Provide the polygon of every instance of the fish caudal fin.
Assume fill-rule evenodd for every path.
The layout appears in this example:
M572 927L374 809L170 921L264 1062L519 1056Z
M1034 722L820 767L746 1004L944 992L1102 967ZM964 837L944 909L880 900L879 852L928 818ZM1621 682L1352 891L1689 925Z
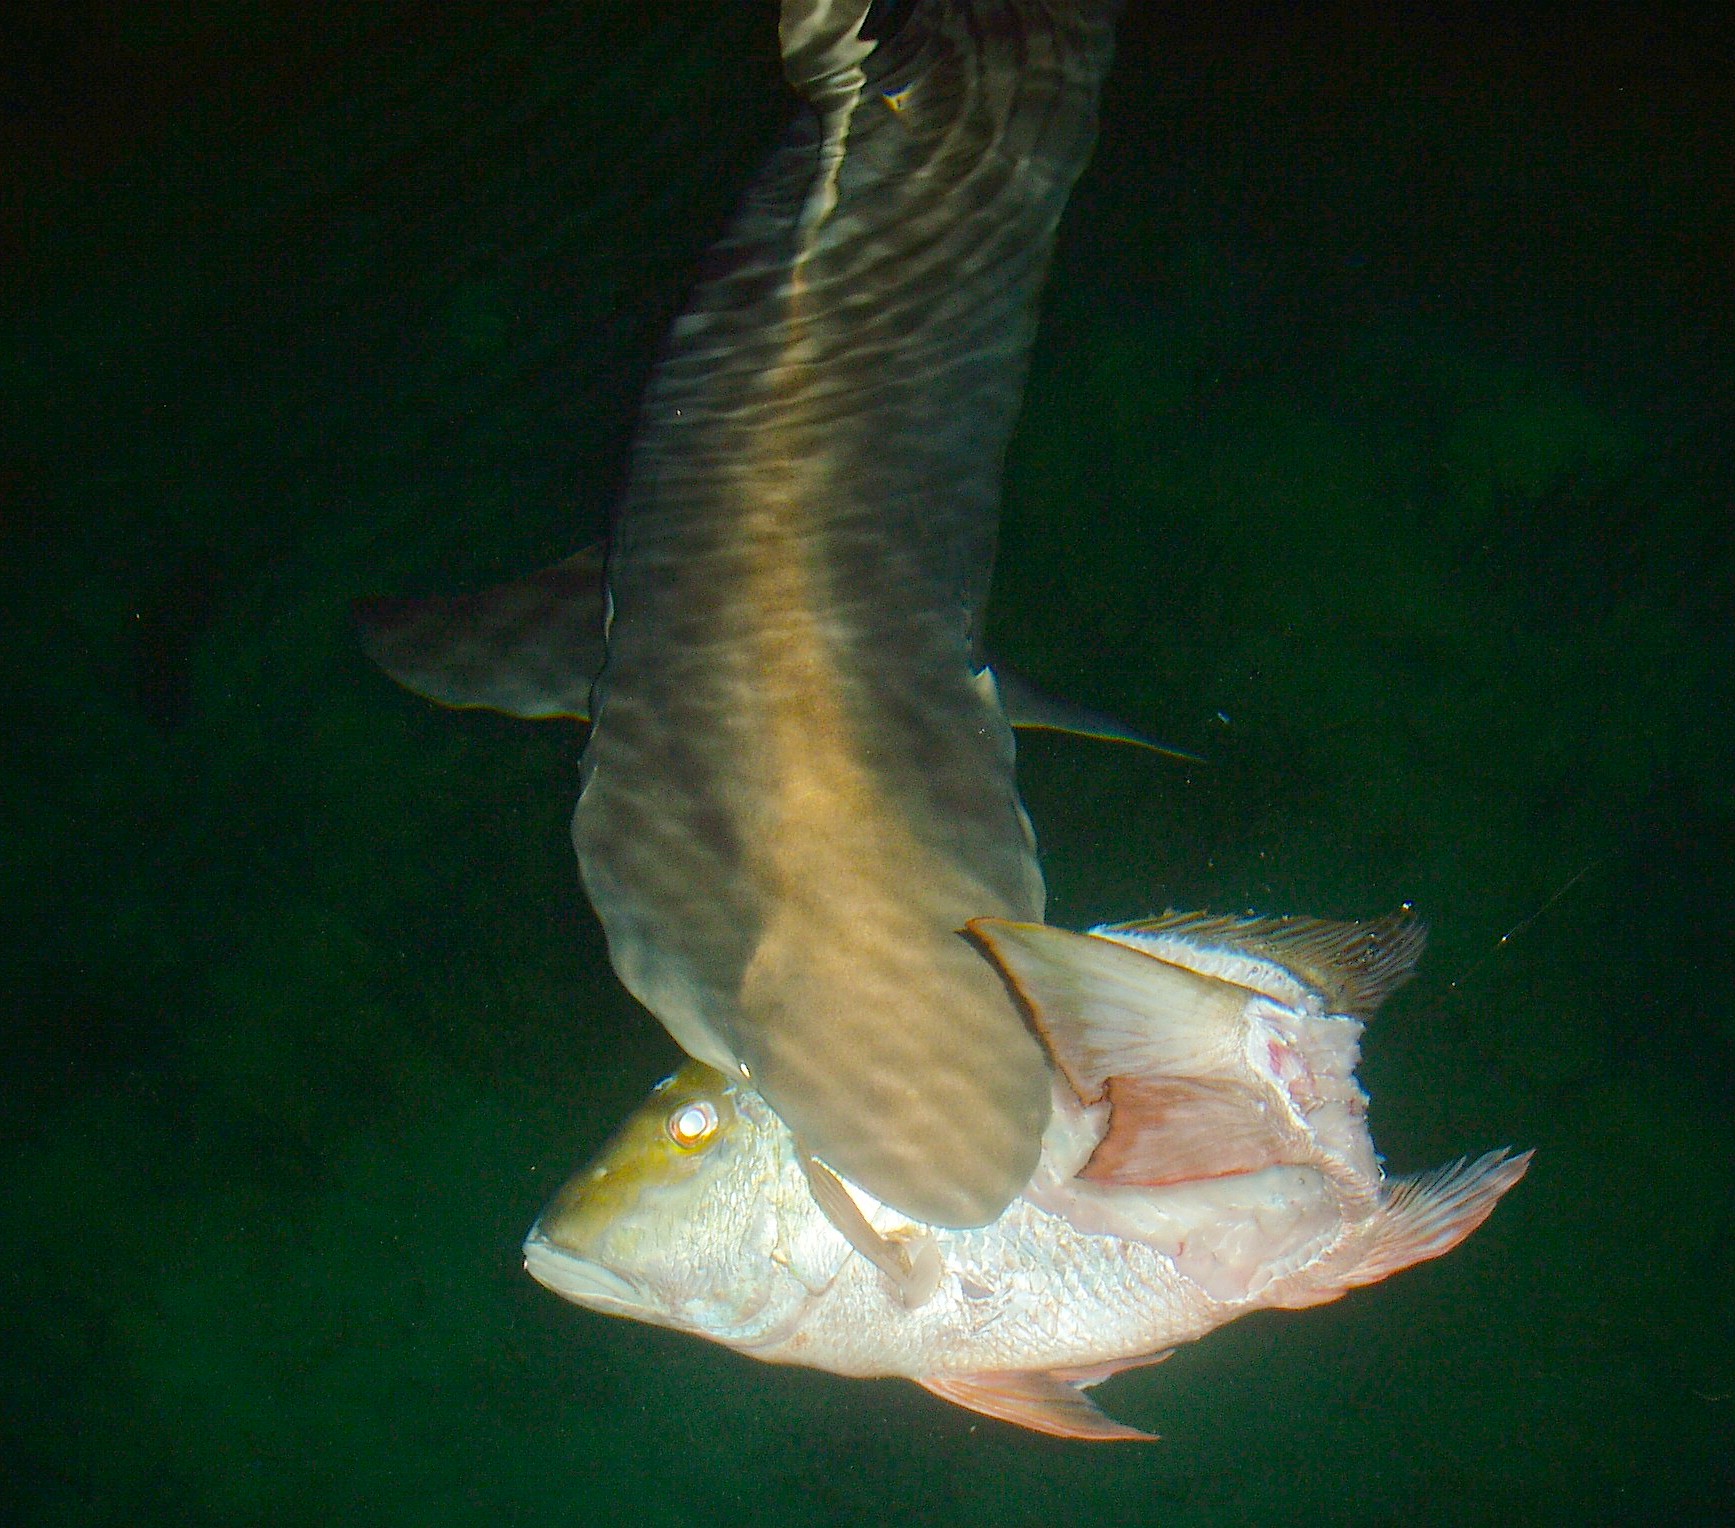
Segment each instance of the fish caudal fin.
M1437 1258L1451 1251L1486 1220L1502 1196L1523 1177L1535 1153L1529 1150L1514 1156L1503 1147L1473 1160L1461 1159L1429 1172L1392 1180L1383 1187L1381 1205L1359 1257L1339 1278L1306 1291L1304 1297L1273 1301L1292 1309L1336 1299L1347 1290L1379 1281L1416 1263Z
M366 655L391 678L414 693L449 708L493 710L525 719L588 718L590 689L603 660L605 598L601 547L591 547L548 569L477 594L449 597L361 599L352 610Z
M1044 1371L1000 1372L934 1377L919 1381L927 1390L946 1401L1002 1421L1056 1437L1094 1441L1154 1441L1157 1436L1113 1420L1082 1392L1085 1381L1067 1379Z

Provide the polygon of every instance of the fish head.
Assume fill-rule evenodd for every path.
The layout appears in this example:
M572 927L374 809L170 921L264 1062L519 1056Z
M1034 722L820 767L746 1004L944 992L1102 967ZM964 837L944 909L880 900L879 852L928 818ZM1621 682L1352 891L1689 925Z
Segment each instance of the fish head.
M581 1306L689 1332L747 1350L781 1337L798 1324L811 1289L802 1281L799 1249L818 1214L804 1185L791 1134L750 1088L703 1063L691 1060L657 1086L590 1163L564 1184L523 1243L527 1271L548 1289Z

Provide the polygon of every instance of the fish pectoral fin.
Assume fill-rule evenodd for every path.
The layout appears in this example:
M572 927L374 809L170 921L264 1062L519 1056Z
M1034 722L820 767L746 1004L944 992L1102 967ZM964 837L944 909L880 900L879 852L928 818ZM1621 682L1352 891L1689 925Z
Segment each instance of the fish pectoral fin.
M927 1390L946 1401L1002 1421L1056 1437L1096 1441L1154 1441L1157 1436L1118 1422L1099 1409L1080 1387L1093 1381L1068 1379L1047 1371L1009 1371L932 1377L919 1381Z
M488 709L525 719L588 718L591 688L604 656L605 562L599 544L538 573L473 595L361 599L351 609L366 656L390 677L413 693L455 709Z
M904 1308L914 1310L927 1302L936 1291L944 1271L944 1262L933 1236L926 1232L881 1234L869 1222L843 1183L832 1171L804 1150L800 1155L801 1165L816 1202L837 1231L888 1279Z

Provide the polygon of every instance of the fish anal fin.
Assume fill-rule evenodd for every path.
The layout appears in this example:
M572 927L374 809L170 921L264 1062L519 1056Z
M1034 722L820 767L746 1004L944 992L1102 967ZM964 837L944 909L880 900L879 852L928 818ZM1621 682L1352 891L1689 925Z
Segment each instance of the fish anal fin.
M525 578L471 595L361 599L351 607L364 651L381 670L405 688L440 705L458 709L487 709L526 719L588 718L590 689L604 657L604 577L602 552L599 545Z
M1251 1090L1236 1084L1156 1077L1113 1077L1106 1086L1110 1113L1106 1132L1078 1177L1096 1182L1156 1186L1257 1171L1286 1162L1296 1154L1293 1128L1261 1107L1262 1099Z
M1040 1371L1016 1372L1010 1371L932 1377L919 1381L927 1390L944 1400L996 1419L1056 1437L1094 1441L1154 1441L1156 1436L1113 1420L1082 1392L1081 1384L1092 1382L1068 1380L1055 1373Z
M1393 1180L1383 1187L1381 1205L1360 1254L1341 1276L1306 1289L1296 1298L1272 1301L1294 1309L1333 1300L1351 1288L1372 1284L1417 1263L1437 1258L1451 1251L1486 1220L1502 1196L1523 1177L1534 1155L1533 1150L1514 1155L1502 1147L1473 1160L1461 1159L1430 1172Z
M1092 1387L1128 1370L1156 1365L1171 1357L1175 1349L1167 1348L1155 1352L1108 1360L1095 1364L1065 1367L1047 1371L1050 1376L1073 1386Z

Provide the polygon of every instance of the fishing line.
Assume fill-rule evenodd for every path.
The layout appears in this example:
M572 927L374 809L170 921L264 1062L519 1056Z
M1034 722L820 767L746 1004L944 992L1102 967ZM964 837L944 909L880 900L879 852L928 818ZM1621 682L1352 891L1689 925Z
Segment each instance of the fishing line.
M1499 937L1493 946L1456 977L1447 982L1447 988L1454 991L1473 977L1499 953L1510 941L1527 930L1568 893L1593 869L1609 859L1611 850L1593 858L1570 877L1550 895L1530 914L1520 920Z

